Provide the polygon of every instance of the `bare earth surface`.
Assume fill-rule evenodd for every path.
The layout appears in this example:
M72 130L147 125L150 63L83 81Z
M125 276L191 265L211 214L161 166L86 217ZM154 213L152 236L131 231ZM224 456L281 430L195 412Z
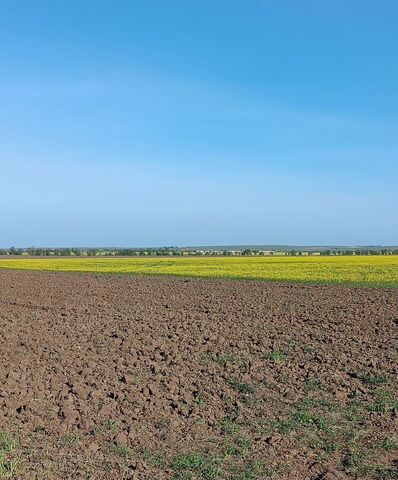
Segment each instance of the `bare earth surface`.
M270 478L327 480L351 478L398 479L398 290L276 284L249 281L203 280L9 271L0 271L0 465L6 478L31 479L224 479L245 480Z

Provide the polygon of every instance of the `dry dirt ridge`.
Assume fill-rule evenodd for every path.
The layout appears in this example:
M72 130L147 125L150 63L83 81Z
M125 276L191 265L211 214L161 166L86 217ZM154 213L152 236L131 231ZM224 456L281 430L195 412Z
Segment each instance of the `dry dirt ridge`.
M362 478L387 480L398 478L398 399L397 394L398 290L261 283L250 281L198 280L8 271L0 271L0 477L23 479L229 479L233 480L278 479L335 479Z

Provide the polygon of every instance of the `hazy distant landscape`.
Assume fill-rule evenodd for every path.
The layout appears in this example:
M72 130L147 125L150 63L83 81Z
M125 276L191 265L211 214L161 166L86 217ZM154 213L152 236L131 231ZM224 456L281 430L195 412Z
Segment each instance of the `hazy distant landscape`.
M0 256L17 256L21 255L40 256L179 256L183 255L222 256L251 256L284 255L296 256L305 255L398 255L398 246L306 246L284 245L225 245L223 246L169 247L153 247L149 248L141 247L137 248L127 247L104 247L100 248L84 247L71 248L67 247L62 248L38 247L17 248L13 247L0 249Z

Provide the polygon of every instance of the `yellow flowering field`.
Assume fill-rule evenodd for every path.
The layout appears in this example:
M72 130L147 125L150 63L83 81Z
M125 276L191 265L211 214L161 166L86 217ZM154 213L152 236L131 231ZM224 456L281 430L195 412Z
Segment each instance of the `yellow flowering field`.
M373 256L307 256L297 257L293 256L267 257L186 257L114 258L110 257L32 258L0 258L0 268L33 270L76 272L119 273L184 276L191 277L207 277L264 280L271 281L289 281L311 283L339 283L378 286L398 287L398 255L380 256Z

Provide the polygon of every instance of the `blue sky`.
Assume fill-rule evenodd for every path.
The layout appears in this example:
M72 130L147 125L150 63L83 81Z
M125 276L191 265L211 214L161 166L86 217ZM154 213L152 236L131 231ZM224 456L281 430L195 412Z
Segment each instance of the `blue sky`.
M240 0L117 0L113 1L87 0L3 0L0 8L0 246L130 246L258 244L398 244L398 3L394 0Z

